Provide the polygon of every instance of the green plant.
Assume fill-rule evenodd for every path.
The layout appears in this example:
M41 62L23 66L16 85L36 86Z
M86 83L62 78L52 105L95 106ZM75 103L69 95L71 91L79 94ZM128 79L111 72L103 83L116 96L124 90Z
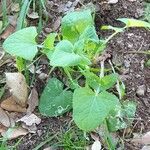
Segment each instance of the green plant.
M2 33L8 24L8 20L7 11L7 1L5 0L3 0L1 1L2 13L3 11L2 16L2 21L0 21L0 33Z
M94 58L100 55L109 40L118 33L123 31L129 27L150 27L150 24L146 22L133 19L123 18L118 20L126 24L124 28L118 28L110 26L103 26L102 29L110 29L115 31L108 39L104 40L99 39L94 26L94 21L90 10L83 10L81 11L73 12L66 15L62 20L61 28L62 32L61 34L62 40L60 40L60 34L52 33L47 37L43 43L39 45L35 40L37 33L35 27L30 27L20 30L13 34L4 42L3 47L6 51L12 55L18 56L27 60L32 61L40 48L42 53L45 54L48 58L53 71L54 67L63 68L64 72L68 78L69 85L62 82L55 78L50 78L41 96L39 107L41 114L52 117L61 115L73 108L73 119L79 128L87 132L94 130L102 124L105 126L106 132L105 138L107 144L110 149L116 149L109 134L110 131L114 131L126 127L133 121L126 122L124 118L133 118L135 113L136 105L128 101L120 102L125 92L124 86L114 68L110 60L109 61L112 71L105 75L105 59L100 61L100 66L97 73L92 72L92 63L96 59ZM109 89L113 88L115 84L118 94L114 95ZM79 79L81 77L85 77L81 79L84 81L83 85L80 84ZM134 111L129 114L130 108ZM110 121L116 122L115 126Z
M150 22L150 3L146 2L148 3L144 3L145 8L144 11L144 18L143 19L149 22Z

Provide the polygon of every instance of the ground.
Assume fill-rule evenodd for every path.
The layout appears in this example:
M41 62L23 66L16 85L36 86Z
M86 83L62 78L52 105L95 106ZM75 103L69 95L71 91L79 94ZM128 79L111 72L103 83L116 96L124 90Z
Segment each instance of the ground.
M150 131L150 75L150 67L146 65L146 63L150 57L150 56L143 53L143 51L148 51L150 48L150 33L148 29L140 28L131 28L123 32L118 34L111 40L106 48L107 53L111 54L113 64L118 66L118 72L121 78L124 82L126 87L126 99L130 100L134 100L137 104L137 108L136 115L134 122L130 128L132 130L131 134L127 133L124 139L125 145L125 150L137 150L141 149L142 145L135 144L128 139L133 138L134 133L145 133ZM120 22L116 21L117 18L121 18L125 17L138 19L142 19L144 9L143 0L120 0L115 4L109 4L104 0L100 1L96 0L90 1L83 1L76 5L74 0L67 1L54 0L56 1L48 1L47 8L50 20L48 22L43 28L43 30L40 36L41 40L51 31L58 31L60 26L60 19L66 12L75 8L79 8L85 6L88 2L92 2L96 7L97 12L96 13L95 20L97 32L101 38L106 38L110 32L103 32L99 30L102 25L106 25L121 26ZM65 139L64 133L71 129L70 127L75 126L71 121L70 113L69 113L59 118L45 118L41 116L42 120L41 124L37 128L37 133L31 134L24 136L17 146L17 150L26 150L34 148L47 139L51 136L58 133L55 138L51 141L43 144L42 149L51 146L66 144L63 139ZM40 80L36 81L36 86L39 93L42 91L46 81ZM41 65L43 65L43 71L47 72L47 62L42 62L41 60ZM8 69L7 65L0 68L0 72L3 74ZM60 72L56 72L52 75L57 76L57 74L61 80L63 78ZM80 146L86 144L86 141L82 140L81 139L82 143L78 142L76 146ZM73 137L82 134L78 129L73 129L78 131ZM74 147L63 147L62 149L77 149ZM10 141L8 144L13 145L15 141ZM120 137L123 133L123 131L120 131ZM36 114L39 115L38 111L37 109Z

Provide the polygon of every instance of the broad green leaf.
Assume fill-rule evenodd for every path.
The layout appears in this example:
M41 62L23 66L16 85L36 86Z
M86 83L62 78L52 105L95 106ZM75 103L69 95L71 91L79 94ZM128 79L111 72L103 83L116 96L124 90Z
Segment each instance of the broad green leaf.
M149 23L145 21L138 20L134 19L122 18L118 18L120 19L116 19L126 24L126 27L146 27L150 28L150 23Z
M57 34L56 33L52 33L48 35L44 42L44 48L43 53L45 53L49 59L50 60L52 55L54 51L54 45L55 39Z
M86 76L86 81L89 86L94 89L97 90L98 87L99 89L100 85L100 78L95 74L91 72L88 72L88 71L84 73L85 78Z
M29 28L25 28L16 32L11 35L4 41L3 46L4 50L10 54L12 55L21 57L27 60L33 60L33 59L37 53L38 52L37 45L36 41L35 40L36 35L37 37L37 32L35 27L27 27Z
M101 84L101 88L104 90L106 90L113 87L114 85L115 84L116 84L118 77L118 75L116 74L109 74L111 75L107 75L102 78L100 82Z
M109 132L110 130L111 132L126 128L133 122L135 116L136 108L136 104L134 102L130 101L125 101L125 103L124 101L122 105L123 106L119 105L112 111L110 116L107 121L108 123Z
M93 25L94 23L91 13L91 11L89 10L80 10L82 11L77 11L69 13L65 16L63 17L61 27L62 33L63 35L63 39L65 39L69 40L74 43L75 42L77 41L80 35L86 28L87 27Z
M43 92L40 99L39 109L41 114L47 116L57 116L61 115L66 112L70 110L72 107L72 92L70 91L63 90L63 86L62 82L55 78L53 78L49 80L48 83Z
M123 102L123 105L124 115L128 117L128 119L134 120L133 119L135 116L136 108L137 104L136 103L132 101L127 100Z
M55 48L55 50L51 58L51 65L54 66L64 67L73 66L77 65L81 63L86 62L86 60L82 57L79 55L74 53L74 48L72 44L70 44L72 43L66 40L61 40L63 41L59 42Z
M94 93L91 89L87 88L79 88L75 90L73 97L73 118L75 122L79 128L85 131L89 131L93 130L100 125L101 125L108 115L109 115L110 111L114 109L118 103L118 98L114 95L105 91L98 94Z
M83 32L79 38L81 41L81 39L85 39L87 41L92 41L96 43L99 43L99 39L94 26L88 26Z
M102 79L95 74L91 72L87 72L83 75L86 77L86 81L90 87L96 90L98 88L100 88L101 91L106 90L112 88L117 81L118 77L118 75L116 74L112 74L104 76Z
M82 54L84 49L84 44L85 40L83 39L79 40L74 44L74 52L80 54Z

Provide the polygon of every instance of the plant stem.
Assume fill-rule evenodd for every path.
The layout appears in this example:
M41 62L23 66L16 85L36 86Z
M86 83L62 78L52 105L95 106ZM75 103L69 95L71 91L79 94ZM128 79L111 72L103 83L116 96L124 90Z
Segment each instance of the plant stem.
M122 99L122 94L120 86L119 80L117 80L116 88L118 92L119 96L119 99ZM109 62L109 63L112 69L113 73L116 73L111 61L110 59Z
M68 69L69 68L64 68L64 71L73 85L77 88L80 87L79 85L74 82L70 73Z
M30 81L29 72L28 68L27 70L26 60L24 60L24 68L25 74L26 82L29 86Z
M104 77L104 61L101 61L101 68L100 75L100 79Z
M105 141L107 144L109 150L115 150L115 143L114 145L113 140L111 136L110 137L110 133L108 127L107 121L106 118L104 122L105 128L105 133L104 138L105 136Z

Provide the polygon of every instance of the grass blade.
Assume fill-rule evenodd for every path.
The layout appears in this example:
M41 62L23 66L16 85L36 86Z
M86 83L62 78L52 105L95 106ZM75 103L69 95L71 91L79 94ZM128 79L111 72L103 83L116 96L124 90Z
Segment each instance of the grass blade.
M23 28L24 26L24 21L28 11L28 9L32 0L24 0L21 10L19 16L17 23L17 29L15 30L19 30Z
M43 8L46 10L45 4L45 0L40 0L41 3Z
M7 26L8 22L7 11L7 1L6 0L2 0L2 5L3 19L3 27Z

